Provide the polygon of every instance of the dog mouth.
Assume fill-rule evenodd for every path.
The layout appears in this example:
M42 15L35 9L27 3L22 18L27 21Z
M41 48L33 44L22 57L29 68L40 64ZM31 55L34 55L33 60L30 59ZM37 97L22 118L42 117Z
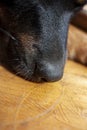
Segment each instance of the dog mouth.
M31 64L30 62L30 66L28 63L27 65L27 62L25 58L25 52L22 46L21 45L14 36L12 36L9 32L2 28L0 28L0 32L4 34L5 35L9 38L9 40L7 44L5 57L5 61L3 63L4 66L10 71L18 76L19 76L25 79L26 80L28 80L34 82L43 82L42 78L38 77L38 79L35 73L37 66L34 59Z
M37 64L36 59L33 59L33 61L30 61L30 65L29 62L28 64L25 58L26 57L23 52L23 56L20 57L20 55L17 47L15 50L15 56L13 53L13 56L8 54L7 60L6 64L7 62L8 69L16 75L21 77L26 80L29 81L37 83L47 82L45 79L39 76L38 77L37 68ZM9 54L9 49L8 52Z
M35 61L33 57L32 56L32 61L31 59L28 63L26 58L27 56L26 55L26 51L25 50L20 43L17 43L17 40L10 39L7 49L7 64L9 67L9 69L13 71L16 75L21 77L25 79L26 80L27 80L31 81L33 73L34 73L36 67L35 66Z
M23 50L23 48L21 44L17 41L17 39L6 30L2 28L0 28L0 32L7 37L8 37L9 40L6 46L5 55L4 53L5 57L3 57L4 61L2 61L2 65L8 69L8 70L17 75L22 77L23 78L27 80L31 80L31 78L33 74L35 68L35 64L33 62L31 66L32 66L30 69L27 63L24 55L25 53Z

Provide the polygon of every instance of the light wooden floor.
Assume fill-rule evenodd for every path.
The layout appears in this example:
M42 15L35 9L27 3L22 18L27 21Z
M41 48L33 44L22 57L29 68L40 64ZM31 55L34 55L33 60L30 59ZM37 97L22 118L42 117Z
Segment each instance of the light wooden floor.
M37 84L26 81L18 77L17 77L5 69L1 66L0 67L0 130L87 130L87 67L85 67L79 64L75 63L71 61L68 61L66 65L65 70L64 76L62 80L58 82L52 83Z
M69 61L68 62L66 66L65 73L63 79L59 82L52 83L36 84L25 81L20 78L17 77L5 70L4 68L0 67L0 130L87 130L87 68Z

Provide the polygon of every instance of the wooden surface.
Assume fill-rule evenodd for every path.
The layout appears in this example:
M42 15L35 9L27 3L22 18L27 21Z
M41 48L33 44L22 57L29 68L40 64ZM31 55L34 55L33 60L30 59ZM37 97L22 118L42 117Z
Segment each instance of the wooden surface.
M66 67L64 76L62 80L58 82L52 83L37 84L31 83L20 78L15 76L9 72L7 71L2 67L0 67L0 130L87 130L87 68L73 62L69 61L68 62L66 66Z

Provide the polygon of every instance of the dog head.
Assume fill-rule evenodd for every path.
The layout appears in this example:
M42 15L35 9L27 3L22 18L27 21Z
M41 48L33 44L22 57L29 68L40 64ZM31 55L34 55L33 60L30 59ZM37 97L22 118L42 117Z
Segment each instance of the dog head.
M2 44L2 40L5 45L5 49L6 54L4 59L13 71L26 79L38 82L45 81L55 81L61 79L63 72L66 59L66 49L67 35L70 19L74 13L78 10L84 5L86 1L84 0L21 0L11 0L13 1L7 0L1 0L0 3L0 33L1 35L0 39L2 39L0 44Z

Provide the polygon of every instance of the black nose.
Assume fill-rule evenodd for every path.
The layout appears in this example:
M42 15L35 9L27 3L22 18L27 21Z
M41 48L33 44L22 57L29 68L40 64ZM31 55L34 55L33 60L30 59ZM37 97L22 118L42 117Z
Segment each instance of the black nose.
M51 82L57 81L61 79L63 74L63 71L60 66L57 65L59 64L56 65L48 63L44 63L46 64L37 64L37 66L35 70L34 77L35 81L38 82L44 81Z

